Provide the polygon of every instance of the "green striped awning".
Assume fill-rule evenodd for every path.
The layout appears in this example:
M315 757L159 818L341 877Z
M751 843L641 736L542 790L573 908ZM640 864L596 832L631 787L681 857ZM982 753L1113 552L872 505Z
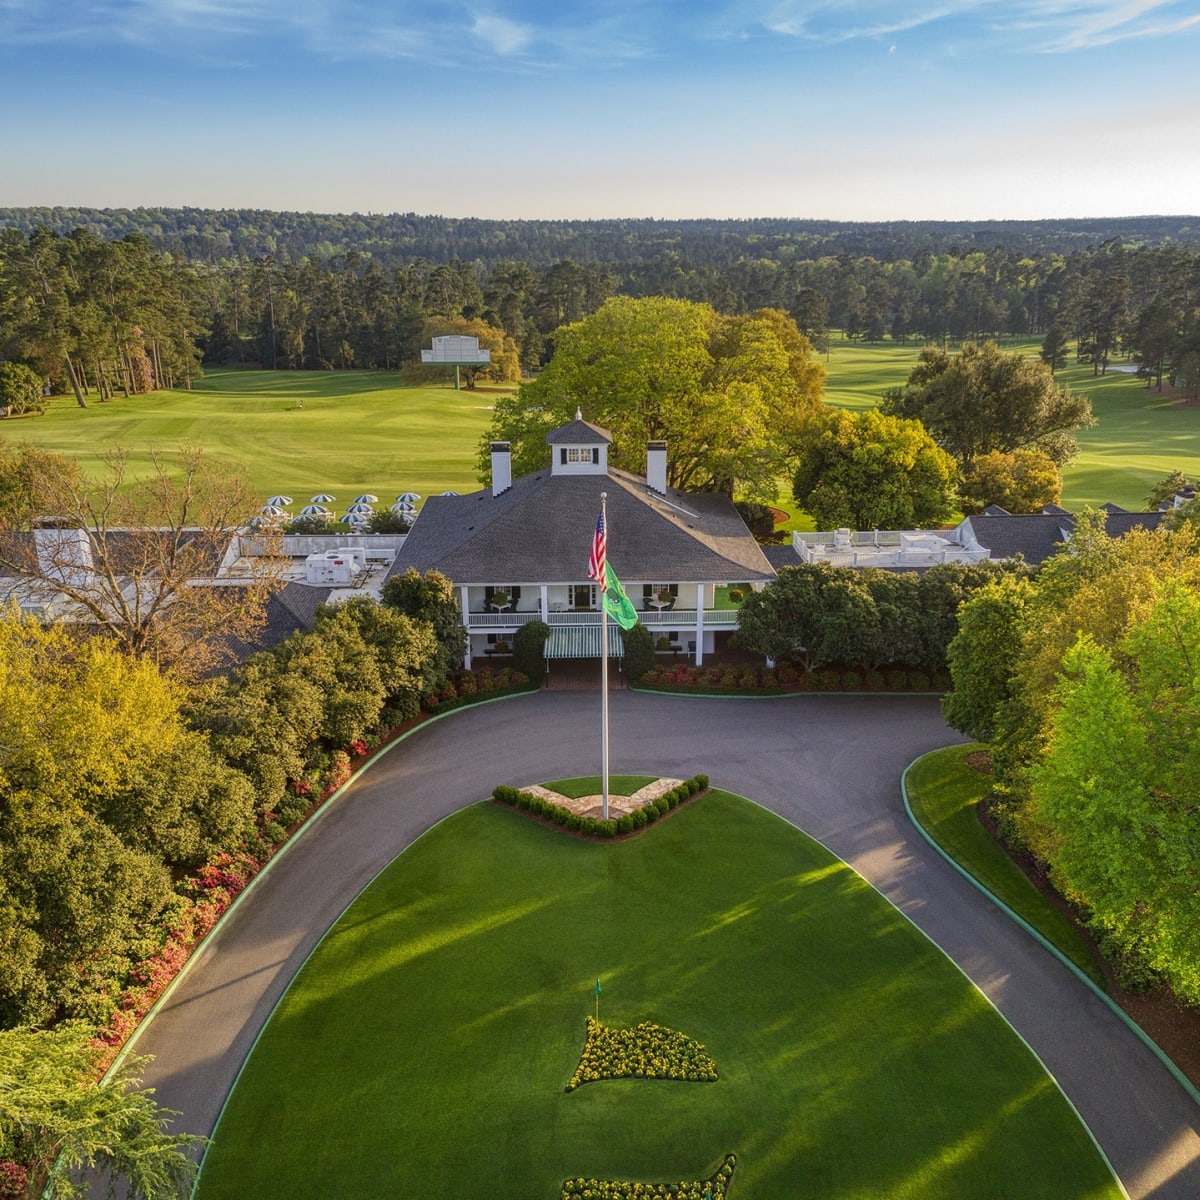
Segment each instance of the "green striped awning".
M551 659L558 658L599 658L601 654L601 642L602 630L599 625L585 626L569 626L552 628L551 634L546 644L546 657ZM620 627L611 622L608 627L608 645L609 657L621 657L623 653L623 641Z

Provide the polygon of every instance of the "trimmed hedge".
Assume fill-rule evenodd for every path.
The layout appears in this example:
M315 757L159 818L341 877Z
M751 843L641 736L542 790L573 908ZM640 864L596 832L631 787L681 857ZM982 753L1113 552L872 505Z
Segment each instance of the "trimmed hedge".
M568 830L586 837L605 839L637 832L656 821L683 801L708 789L709 777L701 772L660 796L657 800L619 818L604 820L578 815L571 810L535 794L505 785L497 785L491 794L496 801L543 818Z

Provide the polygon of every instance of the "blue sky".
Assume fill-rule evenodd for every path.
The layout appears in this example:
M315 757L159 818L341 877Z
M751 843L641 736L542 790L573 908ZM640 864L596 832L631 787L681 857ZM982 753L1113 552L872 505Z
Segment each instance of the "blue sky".
M814 0L488 0L436 3L425 0L0 0L0 205L193 206L375 212L409 211L485 217L797 217L865 220L1018 218L1200 212L1200 7L1195 0L967 0L825 3Z

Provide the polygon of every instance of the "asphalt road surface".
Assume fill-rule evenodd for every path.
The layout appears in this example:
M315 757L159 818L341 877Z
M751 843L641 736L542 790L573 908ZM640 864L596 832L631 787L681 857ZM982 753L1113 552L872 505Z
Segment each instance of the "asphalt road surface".
M1196 1200L1200 1195L1200 1107L1130 1029L1083 983L928 847L904 813L899 782L904 767L924 752L959 740L943 723L935 697L811 696L750 701L616 692L609 698L613 773L688 776L703 771L719 786L749 797L786 818L842 857L936 942L985 993L1038 1054L1080 1112L1134 1200ZM262 876L197 955L133 1048L155 1057L143 1076L161 1104L181 1111L178 1127L208 1136L252 1043L290 980L318 940L367 883L413 840L443 817L489 795L493 786L599 773L599 693L545 692L465 710L421 728L391 750L330 805Z

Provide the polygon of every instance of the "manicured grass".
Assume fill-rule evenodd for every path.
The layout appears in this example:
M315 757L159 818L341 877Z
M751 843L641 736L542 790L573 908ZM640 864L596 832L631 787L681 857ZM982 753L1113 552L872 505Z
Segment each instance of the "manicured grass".
M736 1196L824 1199L1117 1198L1121 1193L1079 1121L1035 1059L975 989L912 925L844 865L780 819L727 793L715 792L635 840L601 844L572 839L497 805L477 805L443 822L397 859L345 914L294 982L254 1050L217 1130L200 1179L198 1200L268 1196L552 1199L569 1176L658 1181L703 1178L730 1152L737 1153ZM626 1079L563 1092L580 1055L600 976L600 1021L616 1028L651 1020L703 1042L721 1073L718 1083Z
M1076 434L1081 449L1077 460L1065 469L1062 505L1073 511L1110 502L1135 510L1143 509L1150 487L1177 468L1193 479L1200 477L1200 407L1184 407L1148 388L1134 374L1111 368L1104 377L1094 376L1090 366L1068 366L1057 373L1059 381L1090 398L1098 424ZM899 348L891 343L867 344L833 340L827 361L826 402L859 410L877 405L887 389L903 385L922 348L919 339ZM1001 343L1006 350L1022 350L1035 357L1040 351L1041 339L1016 339ZM792 513L795 506L786 493L778 506ZM787 527L809 528L801 523Z
M572 799L598 794L601 789L601 777L597 775L544 783L545 787ZM610 794L630 796L640 788L656 781L654 776L610 775L609 780Z
M169 391L78 408L70 397L55 397L46 417L0 422L0 437L30 441L79 458L89 473L99 473L101 456L116 443L130 450L133 471L145 472L151 447L170 451L182 444L203 446L212 454L243 465L262 497L282 491L302 502L317 491L330 491L342 502L365 490L387 499L406 489L429 495L448 489L464 492L476 489L474 462L478 440L489 424L494 392L455 392L452 387L402 387L395 372L274 372L214 368L190 391ZM1071 509L1109 502L1140 509L1151 486L1176 468L1193 478L1200 476L1200 407L1181 408L1128 373L1112 370L1103 378L1093 378L1090 367L1069 367L1059 372L1059 379L1091 398L1099 425L1078 435L1081 455L1064 473L1063 505ZM825 357L827 402L858 410L876 406L888 388L903 385L920 351L919 339L902 346L836 340ZM790 497L790 483L783 480L776 505L791 516L783 530L814 528ZM1038 338L1005 342L1005 348L1039 352Z
M923 756L909 769L904 782L913 817L940 847L995 896L1025 920L1102 988L1105 982L1091 950L1067 917L1046 899L980 824L976 805L989 788L989 777L972 768L966 761L969 754L983 748L978 745L946 747Z
M89 475L101 472L101 456L116 443L130 451L131 471L145 474L152 447L170 452L182 445L202 445L209 454L241 465L261 497L281 492L296 498L296 510L318 491L334 493L340 505L365 490L390 503L398 492L415 491L424 497L448 489L465 492L477 489L474 461L479 437L490 422L493 392L454 391L452 387L401 387L394 372L279 372L215 369L188 391L167 391L78 408L70 398L55 398L45 417L2 424L0 436L31 441L80 459Z

